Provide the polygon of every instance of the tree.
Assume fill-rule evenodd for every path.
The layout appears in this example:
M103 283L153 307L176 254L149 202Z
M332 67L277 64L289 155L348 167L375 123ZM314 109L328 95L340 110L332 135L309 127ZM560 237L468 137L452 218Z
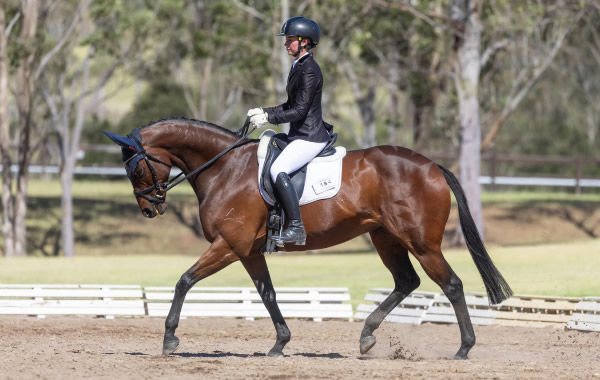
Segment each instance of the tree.
M482 69L489 63L488 71L493 81L486 81L486 88L502 93L500 111L490 115L491 122L480 147L484 151L491 149L495 139L503 125L554 61L568 36L585 13L586 6L582 4L573 5L566 2L553 3L546 5L504 2L496 1L485 9L489 44L481 59ZM497 53L496 60L489 59ZM499 77L493 74L500 73Z
M25 221L27 206L28 165L32 155L31 132L33 121L31 115L35 92L35 85L34 81L36 59L40 52L36 34L39 20L39 4L37 0L22 0L19 6L16 2L6 2L2 4L2 15L4 19L0 26L2 33L0 37L2 68L0 68L0 97L2 110L0 124L2 141L3 187L2 204L4 213L3 222L4 252L5 256L26 256L26 230ZM16 132L17 149L16 156L12 154L10 143L13 139L9 130L8 99L6 90L11 72L15 74L15 94L18 118L18 128ZM20 34L14 41L9 39L13 27L20 28ZM9 57L9 44L11 40L16 45L15 56ZM15 179L10 172L13 161L18 166ZM6 26L6 15L13 15L10 24ZM10 58L14 59L15 69L11 70L9 64ZM17 186L13 186L14 180Z
M49 70L42 77L42 83L44 98L52 118L53 130L57 137L60 154L59 163L62 193L61 202L61 231L63 254L70 257L75 255L75 238L73 226L73 206L72 189L74 173L82 134L88 115L105 100L107 84L118 68L122 68L128 62L136 62L134 53L145 51L148 28L155 16L155 11L144 6L144 2L129 1L116 5L111 1L97 1L92 5L91 0L87 0L72 4L64 2L54 8L53 25L62 24L67 31L76 29L75 33L65 33L62 37L61 48ZM123 13L128 15L127 20L122 20Z
M15 199L12 190L12 178L11 167L12 163L11 150L10 122L9 118L8 99L9 96L8 91L9 63L8 49L9 39L14 26L21 15L20 12L16 12L16 5L11 8L0 5L0 149L2 169L2 207L3 211L2 228L2 232L4 240L4 252L5 256L16 256L14 221L15 217L14 212ZM9 14L13 13L12 19L7 23L7 9Z
M209 120L218 124L226 123L242 113L241 106L245 94L266 94L265 88L272 71L269 64L269 50L258 46L266 41L271 41L272 29L262 27L261 22L273 13L274 8L260 2L255 9L239 2L190 0L169 11L165 10L157 21L165 24L173 32L163 37L164 44L156 52L159 65L181 89L189 111L189 115L197 119ZM180 11L187 8L187 12Z
M569 41L565 43L565 52L554 69L566 78L573 78L577 91L575 95L568 94L569 98L580 95L585 106L582 112L577 111L584 114L584 120L582 124L586 127L587 144L592 150L599 141L598 136L600 132L600 75L598 75L598 67L600 67L600 18L600 4L591 1L584 9L582 20L578 25L578 30L570 35Z

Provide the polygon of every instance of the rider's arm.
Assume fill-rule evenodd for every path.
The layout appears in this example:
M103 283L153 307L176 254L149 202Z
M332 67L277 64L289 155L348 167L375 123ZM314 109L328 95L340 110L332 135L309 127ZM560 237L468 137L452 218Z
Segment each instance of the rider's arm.
M309 69L301 76L294 101L291 103L287 102L279 106L271 108L265 108L264 111L268 113L268 121L273 124L278 124L296 121L305 118L310 108L317 91L322 85L322 77L319 72L312 69Z

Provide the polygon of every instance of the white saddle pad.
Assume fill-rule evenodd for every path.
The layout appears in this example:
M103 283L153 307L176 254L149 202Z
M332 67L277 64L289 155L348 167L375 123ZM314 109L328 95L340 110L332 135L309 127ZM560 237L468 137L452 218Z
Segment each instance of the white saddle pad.
M308 164L304 189L299 204L304 205L318 200L330 198L334 196L338 193L341 186L342 162L346 152L345 147L335 147L336 153L330 156L324 157L318 157L314 159ZM263 188L260 180L270 138L277 132L269 129L264 131L260 137L260 141L257 153L257 157L259 166L258 171L258 178L259 188L261 195L266 202L271 205L275 203Z

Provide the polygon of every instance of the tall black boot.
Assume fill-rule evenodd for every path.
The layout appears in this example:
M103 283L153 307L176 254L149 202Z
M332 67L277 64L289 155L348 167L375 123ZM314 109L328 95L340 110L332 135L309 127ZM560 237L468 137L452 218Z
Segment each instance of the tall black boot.
M273 236L272 238L276 243L278 245L282 246L286 243L292 243L296 245L305 245L306 237L306 233L302 221L299 206L298 197L287 173L282 172L277 175L275 184L275 188L279 199L286 213L288 224L286 229L282 232L281 236Z

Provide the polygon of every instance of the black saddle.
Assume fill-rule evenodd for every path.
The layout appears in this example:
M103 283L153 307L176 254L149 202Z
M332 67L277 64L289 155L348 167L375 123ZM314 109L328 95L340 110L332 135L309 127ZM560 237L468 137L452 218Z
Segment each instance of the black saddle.
M268 210L267 221L267 238L264 246L262 247L261 251L271 253L278 250L275 242L270 238L274 235L280 234L285 222L283 209L279 203L276 196L270 174L270 169L273 163L282 151L290 142L286 134L277 134L272 136L269 142L267 151L260 179L260 185L269 196L276 203ZM290 178L299 200L302 195L306 178L307 164L297 171L290 174ZM331 139L328 143L317 157L332 156L336 151L334 145L337 139L337 133L331 135Z
M270 169L273 163L282 151L290 142L286 134L280 133L272 136L269 143L260 179L260 185L273 201L277 199L274 190L272 181L270 175ZM299 199L301 198L305 184L307 164L297 171L290 174L290 178ZM332 138L317 157L332 156L336 151L334 145L337 139L337 132L330 137Z

